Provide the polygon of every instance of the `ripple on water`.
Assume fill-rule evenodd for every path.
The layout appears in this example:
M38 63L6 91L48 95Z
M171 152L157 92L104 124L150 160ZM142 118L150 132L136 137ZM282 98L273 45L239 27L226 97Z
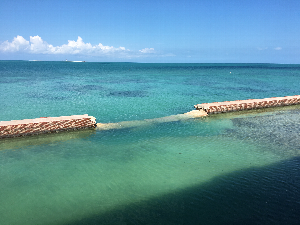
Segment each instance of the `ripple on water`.
M276 154L283 155L298 156L300 152L300 135L299 137L300 129L300 109L293 109L295 110L283 111L276 111L271 114L265 115L264 114L260 115L253 116L240 118L236 118L232 119L233 124L234 128L227 131L227 135L241 139L248 140L264 146L270 146L264 149L272 151Z
M144 126L121 130L113 130L94 133L90 136L38 145L30 145L20 149L16 148L11 151L0 151L1 177L5 182L0 182L0 196L4 203L0 207L0 213L5 216L0 218L0 222L8 221L12 224L70 223L95 216L100 220L115 215L116 210L120 209L133 216L135 212L142 216L127 218L131 222L143 221L143 216L151 220L150 211L143 213L134 206L141 206L148 210L154 210L155 206L164 212L178 211L180 202L184 202L181 212L186 215L189 210L205 212L215 215L212 208L217 208L220 213L226 215L227 209L238 211L245 198L250 199L250 192L258 199L253 204L243 208L245 214L254 205L258 203L263 196L255 194L255 187L271 182L269 177L264 178L259 172L261 168L286 159L283 155L279 155L237 135L243 131L249 135L259 124L251 123L251 118L237 120L218 116L196 120L190 120ZM166 211L155 203L161 203L166 206ZM267 191L271 185L263 186ZM168 215L161 219L167 221ZM267 119L262 116L266 122L273 119ZM249 170L250 175L243 172ZM13 150L19 150L15 152L15 160ZM229 136L228 129L232 130ZM236 177L237 172L241 173ZM260 193L264 193L262 188Z

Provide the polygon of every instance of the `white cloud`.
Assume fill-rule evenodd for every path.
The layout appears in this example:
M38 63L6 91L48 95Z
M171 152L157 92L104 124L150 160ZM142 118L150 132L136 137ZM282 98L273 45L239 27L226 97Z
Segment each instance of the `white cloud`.
M268 50L268 48L266 47L262 48L260 47L256 48L260 51ZM282 50L282 47L277 47L275 48L270 48L270 50L274 49L275 50Z
M30 36L30 51L33 53L42 53L44 54L49 52L49 49L52 49L50 48L54 46L48 44L48 43L43 41L41 37L37 36Z
M138 51L141 51L139 52L146 53L154 53L155 52L154 48L146 48Z
M11 52L24 51L28 50L29 46L29 41L25 40L23 37L18 35L18 36L14 38L12 42L8 42L8 41L3 42L0 46L0 51L7 52Z
M54 46L50 44L45 41L38 35L34 36L30 36L29 42L23 37L18 35L11 42L7 41L0 43L0 53L10 53L17 52L31 54L59 55L75 55L97 57L106 57L123 58L130 59L148 57L172 57L176 55L172 54L167 54L162 52L158 52L153 49L155 48L146 48L139 50L132 51L124 47L120 47L106 46L101 43L93 45L90 43L85 43L82 38L78 36L77 40L68 40L67 43L58 46Z
M256 48L260 51L267 50L269 48L265 47L261 48L263 47L258 47Z
M123 47L116 48L112 46L105 46L100 43L97 45L93 45L89 43L84 43L82 38L78 36L77 41L72 40L68 40L68 44L64 44L60 46L54 46L49 44L40 37L38 36L30 36L30 41L28 41L21 36L14 37L13 42L5 41L0 45L0 52L22 52L36 54L74 54L91 55L98 56L110 54L117 52L128 52L129 50Z

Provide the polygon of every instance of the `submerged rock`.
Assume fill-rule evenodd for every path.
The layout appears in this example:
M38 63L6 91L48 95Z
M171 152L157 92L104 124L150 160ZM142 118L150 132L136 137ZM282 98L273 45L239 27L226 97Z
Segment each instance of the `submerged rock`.
M258 115L253 117L235 118L230 120L233 122L234 129L228 129L225 134L231 136L242 139L254 142L261 145L272 146L272 149L269 148L271 147L265 148L271 150L275 153L280 155L289 153L293 155L298 155L300 152L300 110L299 109L295 110L285 111L276 112L272 114L268 115Z

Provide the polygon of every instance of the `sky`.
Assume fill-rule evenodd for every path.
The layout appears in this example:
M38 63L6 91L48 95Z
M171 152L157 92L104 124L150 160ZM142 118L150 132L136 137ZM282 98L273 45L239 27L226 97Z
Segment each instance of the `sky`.
M167 63L290 63L294 64L300 63L300 0L125 0L25 0L0 0L0 60L47 60L51 61L72 60L80 60L90 62L116 62Z

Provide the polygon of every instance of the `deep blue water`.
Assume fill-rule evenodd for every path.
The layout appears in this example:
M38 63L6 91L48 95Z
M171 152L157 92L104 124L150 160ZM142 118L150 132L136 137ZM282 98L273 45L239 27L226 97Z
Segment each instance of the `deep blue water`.
M145 123L123 129L101 130L87 130L22 138L0 140L0 224L280 224L299 224L300 216L300 106L213 115L206 118L193 119L161 123ZM192 110L195 104L210 102L296 95L300 94L299 85L300 65L254 64L159 64L113 63L32 62L24 61L0 61L0 117L1 121L43 117L88 114L93 116L102 123L151 119L184 113Z

